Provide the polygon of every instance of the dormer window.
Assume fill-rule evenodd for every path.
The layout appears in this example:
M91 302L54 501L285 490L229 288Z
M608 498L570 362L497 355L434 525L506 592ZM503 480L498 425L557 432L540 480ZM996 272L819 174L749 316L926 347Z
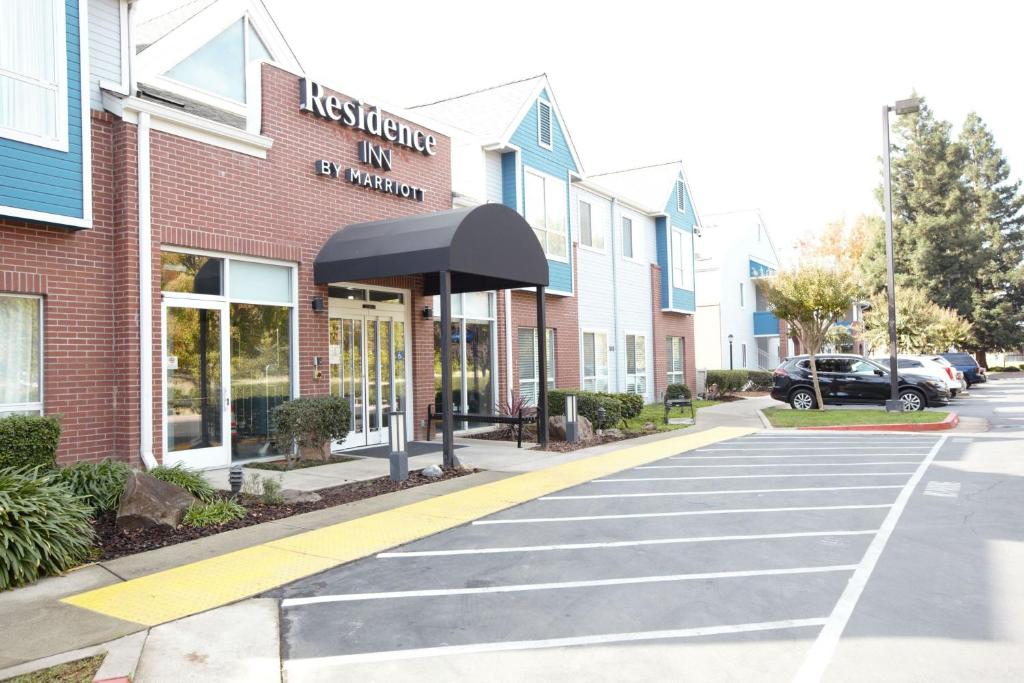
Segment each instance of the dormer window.
M540 146L546 149L552 149L552 108L549 102L542 100L538 100L537 108L538 120L538 142Z
M239 20L165 73L167 77L210 94L240 103L246 103L246 69L248 64L259 61L272 61L273 57L249 21L247 17Z

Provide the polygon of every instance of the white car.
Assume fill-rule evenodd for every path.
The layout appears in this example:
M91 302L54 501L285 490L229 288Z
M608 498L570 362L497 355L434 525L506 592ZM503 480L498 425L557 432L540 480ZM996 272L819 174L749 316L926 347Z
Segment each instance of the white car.
M944 357L940 355L928 355L923 357L935 362L944 368L948 374L953 375L954 383L950 388L951 396L953 396L961 391L966 391L968 387L963 372L958 370Z
M956 371L948 362L942 363L946 359L929 355L897 355L897 365L899 369L906 370L915 374L923 375L942 382L949 392L951 397L955 397L964 387L963 380L956 377ZM873 360L887 368L889 367L889 358L876 358Z

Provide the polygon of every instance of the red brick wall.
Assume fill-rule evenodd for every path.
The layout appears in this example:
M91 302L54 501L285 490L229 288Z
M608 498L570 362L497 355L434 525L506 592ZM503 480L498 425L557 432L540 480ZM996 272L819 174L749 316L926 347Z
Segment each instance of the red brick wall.
M325 395L330 387L325 365L322 379L313 379L313 357L328 358L328 326L326 313L314 313L308 303L316 296L327 297L327 289L313 284L312 264L322 244L336 231L345 225L451 208L450 145L447 138L438 134L437 155L430 157L393 145L394 170L387 175L425 189L423 203L351 185L343 179L315 175L313 166L316 159L328 159L347 167L367 168L358 162L357 143L368 138L377 145L381 140L298 110L298 76L265 64L262 77L262 134L275 140L265 160L158 132L152 132L152 216L154 236L154 340L159 345L159 250L162 245L184 246L233 254L265 257L298 263L299 362L299 390L302 395ZM421 414L433 397L433 324L418 314L428 303L418 277L375 283L411 289L411 330L416 438L422 438ZM154 368L154 414L158 423L162 408L161 374ZM154 444L158 452L163 439L157 423Z
M667 336L683 336L685 349L684 362L684 379L691 392L696 393L696 379L694 329L694 315L661 311L661 267L652 263L651 270L652 311L653 321L653 363L655 399L662 400L667 384Z
M63 461L92 460L115 455L120 456L115 424L125 398L114 353L115 332L114 328L115 264L112 254L116 235L115 222L116 209L112 188L116 183L113 147L122 125L107 114L94 113L92 119L93 196L94 228L76 231L63 228L0 218L0 291L43 296L44 334L44 413L61 416L63 428L59 455Z

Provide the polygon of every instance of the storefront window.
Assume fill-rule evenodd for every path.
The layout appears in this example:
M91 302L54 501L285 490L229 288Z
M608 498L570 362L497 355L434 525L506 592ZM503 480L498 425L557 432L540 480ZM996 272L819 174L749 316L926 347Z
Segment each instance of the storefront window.
M493 414L496 408L495 399L494 317L495 297L494 292L476 292L452 295L452 317L451 338L453 402L457 411L479 414ZM441 410L441 400L440 323L435 317L435 410ZM440 298L435 296L433 302L434 316L439 317ZM456 424L457 428L471 428L484 425L471 422Z
M185 294L200 294L218 296L223 294L222 276L223 259L187 253L163 252L161 256L161 291Z
M0 295L0 376L0 417L15 414L42 414L42 373L41 350L42 328L42 301L39 297Z
M232 425L232 458L244 458L278 453L270 443L272 410L289 399L291 394L290 359L290 307L232 303L230 307Z

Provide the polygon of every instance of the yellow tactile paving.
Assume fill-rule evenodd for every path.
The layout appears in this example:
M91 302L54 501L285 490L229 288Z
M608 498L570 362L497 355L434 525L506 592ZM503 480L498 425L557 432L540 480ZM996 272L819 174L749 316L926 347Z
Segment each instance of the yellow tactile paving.
M741 428L718 428L631 447L474 487L193 563L65 598L63 602L127 621L153 626L240 600L315 573L449 529L524 502L607 475L730 438L746 435L755 431Z

